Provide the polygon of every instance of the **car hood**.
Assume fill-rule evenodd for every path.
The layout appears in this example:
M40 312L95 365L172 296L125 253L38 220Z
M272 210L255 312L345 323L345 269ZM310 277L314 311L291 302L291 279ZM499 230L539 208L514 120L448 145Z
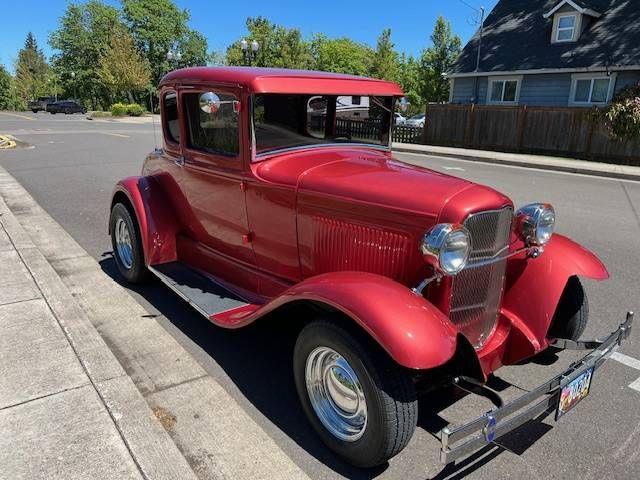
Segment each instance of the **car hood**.
M439 217L445 211L447 217L457 217L471 212L510 204L509 199L487 187L429 169L401 162L385 152L372 149L339 147L339 148L321 147L281 154L253 165L254 173L265 181L296 186L299 195L307 199L317 199L323 196L434 217ZM458 197L464 201L451 203Z

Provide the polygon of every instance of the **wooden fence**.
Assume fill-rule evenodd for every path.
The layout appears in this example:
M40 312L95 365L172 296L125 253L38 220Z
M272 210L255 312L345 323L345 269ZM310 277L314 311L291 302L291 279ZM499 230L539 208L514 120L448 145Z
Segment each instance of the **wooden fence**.
M629 165L640 165L640 142L622 142L611 138L606 129L596 118L591 109L567 107L545 107L466 105L433 104L428 106L426 126L422 142L426 144L456 147L563 156Z

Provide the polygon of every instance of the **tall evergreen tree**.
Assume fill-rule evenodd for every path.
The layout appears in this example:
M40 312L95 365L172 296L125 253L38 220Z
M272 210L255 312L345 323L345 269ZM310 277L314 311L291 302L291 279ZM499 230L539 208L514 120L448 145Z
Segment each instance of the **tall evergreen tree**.
M391 40L391 29L384 29L377 41L376 49L373 54L371 70L370 75L375 78L396 81L398 76L398 53L395 51L393 42Z
M451 24L441 16L437 20L433 32L431 36L432 46L423 51L421 58L421 66L423 73L423 79L422 94L424 99L428 102L438 102L447 101L449 96L449 81L444 76L451 68L461 51L461 41L459 36L453 34Z
M45 95L48 77L49 66L43 53L38 46L35 36L30 31L27 35L24 46L18 53L18 58L15 66L18 91L21 98L26 101L35 99L40 95Z

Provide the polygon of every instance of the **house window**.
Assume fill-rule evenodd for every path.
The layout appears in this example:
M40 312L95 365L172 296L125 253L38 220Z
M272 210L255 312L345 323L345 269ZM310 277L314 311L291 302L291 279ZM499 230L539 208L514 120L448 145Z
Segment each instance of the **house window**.
M498 78L490 80L490 90L489 103L509 103L514 104L518 102L520 86L520 78Z
M557 18L557 25L555 39L556 42L569 42L574 41L577 23L577 15L573 14L568 15L559 15Z
M612 93L611 90L614 83L614 76L591 77L581 76L574 76L572 86L570 99L571 103L580 105L605 104L609 102Z

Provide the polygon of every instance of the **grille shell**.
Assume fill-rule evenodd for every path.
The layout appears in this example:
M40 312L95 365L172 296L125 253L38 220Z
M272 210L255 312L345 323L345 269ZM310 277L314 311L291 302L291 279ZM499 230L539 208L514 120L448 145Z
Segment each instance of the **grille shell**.
M462 332L476 349L480 349L490 337L496 325L503 293L509 241L513 216L513 208L506 207L499 210L485 211L470 215L463 224L471 234L472 246L467 267L453 278L450 308L450 319ZM495 259L491 264L479 266L474 265L490 259Z

